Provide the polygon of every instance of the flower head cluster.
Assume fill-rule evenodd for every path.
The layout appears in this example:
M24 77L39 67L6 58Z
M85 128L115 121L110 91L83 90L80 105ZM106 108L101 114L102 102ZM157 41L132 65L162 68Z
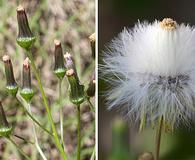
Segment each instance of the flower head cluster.
M107 104L109 109L117 108L122 110L128 118L128 119L142 123L150 124L159 120L159 118L163 116L164 124L167 124L173 128L177 127L181 124L190 125L194 118L195 114L195 34L195 28L189 26L184 24L178 24L170 18L167 18L160 22L156 20L152 23L143 22L145 23L139 23L132 29L124 29L110 44L105 52L104 63L100 68L103 78L111 84L111 88L107 92Z

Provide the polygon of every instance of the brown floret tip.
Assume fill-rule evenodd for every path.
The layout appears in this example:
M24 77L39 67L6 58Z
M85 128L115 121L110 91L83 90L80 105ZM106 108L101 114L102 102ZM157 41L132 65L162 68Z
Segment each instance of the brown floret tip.
M164 18L160 23L161 28L168 30L171 30L176 29L177 25L176 21L172 20L174 19L168 18Z
M70 69L66 71L66 75L69 77L74 75L75 73L73 69Z
M24 11L24 7L21 5L20 4L17 8L18 13L19 12Z
M93 33L93 34L89 36L90 43L91 42L95 42L95 36L96 38L95 33Z
M10 57L8 55L4 55L2 59L3 59L3 62L6 62L10 60Z
M61 45L61 44L60 40L55 39L54 42L55 45L57 46Z

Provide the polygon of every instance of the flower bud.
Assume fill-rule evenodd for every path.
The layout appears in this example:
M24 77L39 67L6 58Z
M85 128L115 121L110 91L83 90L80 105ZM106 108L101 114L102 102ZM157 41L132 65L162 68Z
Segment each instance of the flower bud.
M22 89L20 93L23 98L28 102L30 102L30 101L34 95L34 92L31 86L31 73L30 66L30 62L28 58L27 57L24 61L23 66L22 83Z
M88 87L87 92L86 90L87 96L92 97L95 95L95 86L96 82L95 78L95 74L94 72L92 79L89 84Z
M12 128L8 123L8 121L7 121L5 113L1 102L0 103L0 136L3 137L9 137L11 134L13 129Z
M95 60L95 46L96 40L95 33L93 33L93 34L89 36L90 44L91 46L92 56Z
M8 55L4 55L3 58L4 65L5 69L5 74L7 83L6 88L9 94L13 95L14 96L16 95L18 90L18 86L16 82L14 77L12 63L10 57Z
M74 69L70 69L66 71L66 75L68 78L68 79L70 86L70 90L69 94L70 100L73 104L79 105L80 104L84 101L85 97L84 90L84 86L80 84L79 80Z
M21 5L17 7L17 17L19 33L17 39L16 39L18 44L23 48L27 50L29 50L31 46L32 46L35 41L36 37L34 36L33 35L30 29L28 21L25 10Z
M154 158L151 152L145 152L139 156L138 160L154 160Z
M54 51L55 61L54 72L59 79L63 79L63 78L65 74L66 68L65 70L64 61L62 49L61 44L62 43L58 40L54 40L55 46L55 53Z

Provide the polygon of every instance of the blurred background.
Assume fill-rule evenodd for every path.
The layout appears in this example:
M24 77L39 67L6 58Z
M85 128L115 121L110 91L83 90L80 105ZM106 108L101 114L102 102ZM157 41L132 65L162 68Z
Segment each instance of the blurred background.
M99 7L98 22L99 32L99 64L103 56L101 50L105 49L105 45L119 33L125 27L133 27L138 20L142 21L147 19L150 23L156 19L162 20L164 18L172 18L179 23L188 23L191 25L195 25L195 1L191 0L186 1L182 0L181 1L173 0L124 0L98 0ZM143 133L137 133L137 127L132 127L121 119L120 115L115 111L107 111L104 102L104 97L102 95L103 91L107 89L108 84L99 79L99 104L98 108L99 112L99 124L98 128L99 138L99 159L104 160L113 160L118 159L115 157L121 157L117 160L138 160L138 155L146 151L153 152L154 150L154 138L155 134L153 129L146 129ZM182 129L178 130L173 133L164 133L162 137L160 160L191 160L195 159L195 131L193 125L192 128Z
M74 57L79 77L82 83L87 86L94 71L94 61L91 55L91 49L88 37L95 31L95 0L35 0L31 1L21 0L0 0L0 58L5 54L10 55L13 64L15 77L18 84L21 84L21 78L22 66L25 55L25 51L15 43L18 32L17 24L16 9L19 4L22 4L26 10L30 26L34 35L38 37L32 50L37 65L40 70L46 93L48 97L55 122L58 129L60 129L59 122L59 103L57 102L58 98L58 80L53 73L54 61L54 39L58 39L62 42L63 52L69 51ZM27 139L33 141L31 120L27 116L14 98L7 95L5 88L6 82L4 74L4 66L2 60L0 63L0 99L2 102L9 122L13 124L15 128L14 133ZM62 88L64 111L64 137L66 146L66 150L71 160L72 159L76 159L77 127L76 110L75 106L70 103L68 97L68 83L66 79L63 80ZM82 159L88 160L93 151L95 140L95 135L94 114L90 109L87 103L83 103L81 107L82 117L81 115L82 125ZM47 128L49 128L48 121L42 101L40 93L36 87L37 83L33 75L33 83L36 93L32 101L32 111L35 118ZM59 155L54 144L51 141L50 137L37 127L37 132L39 141L44 151L49 159L60 160ZM8 143L5 139L0 137L0 159L5 160L20 160L22 159L17 150L12 144ZM39 154L35 147L15 138L16 143L27 153L31 156L33 160L40 160ZM92 99L92 103L94 104L94 99Z

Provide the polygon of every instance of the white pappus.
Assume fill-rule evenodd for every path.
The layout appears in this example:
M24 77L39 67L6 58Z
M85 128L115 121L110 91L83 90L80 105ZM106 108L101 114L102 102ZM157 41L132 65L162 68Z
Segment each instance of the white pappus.
M155 21L151 23L146 22L142 23L138 22L133 29L125 29L113 40L111 42L104 53L103 63L100 67L101 76L104 80L108 81L111 86L106 93L107 105L109 109L121 109L127 118L133 122L137 122L149 124L157 121L162 116L165 124L169 124L173 128L177 128L181 123L189 126L195 117L195 28L184 24L178 24L170 18L166 18L161 21Z

